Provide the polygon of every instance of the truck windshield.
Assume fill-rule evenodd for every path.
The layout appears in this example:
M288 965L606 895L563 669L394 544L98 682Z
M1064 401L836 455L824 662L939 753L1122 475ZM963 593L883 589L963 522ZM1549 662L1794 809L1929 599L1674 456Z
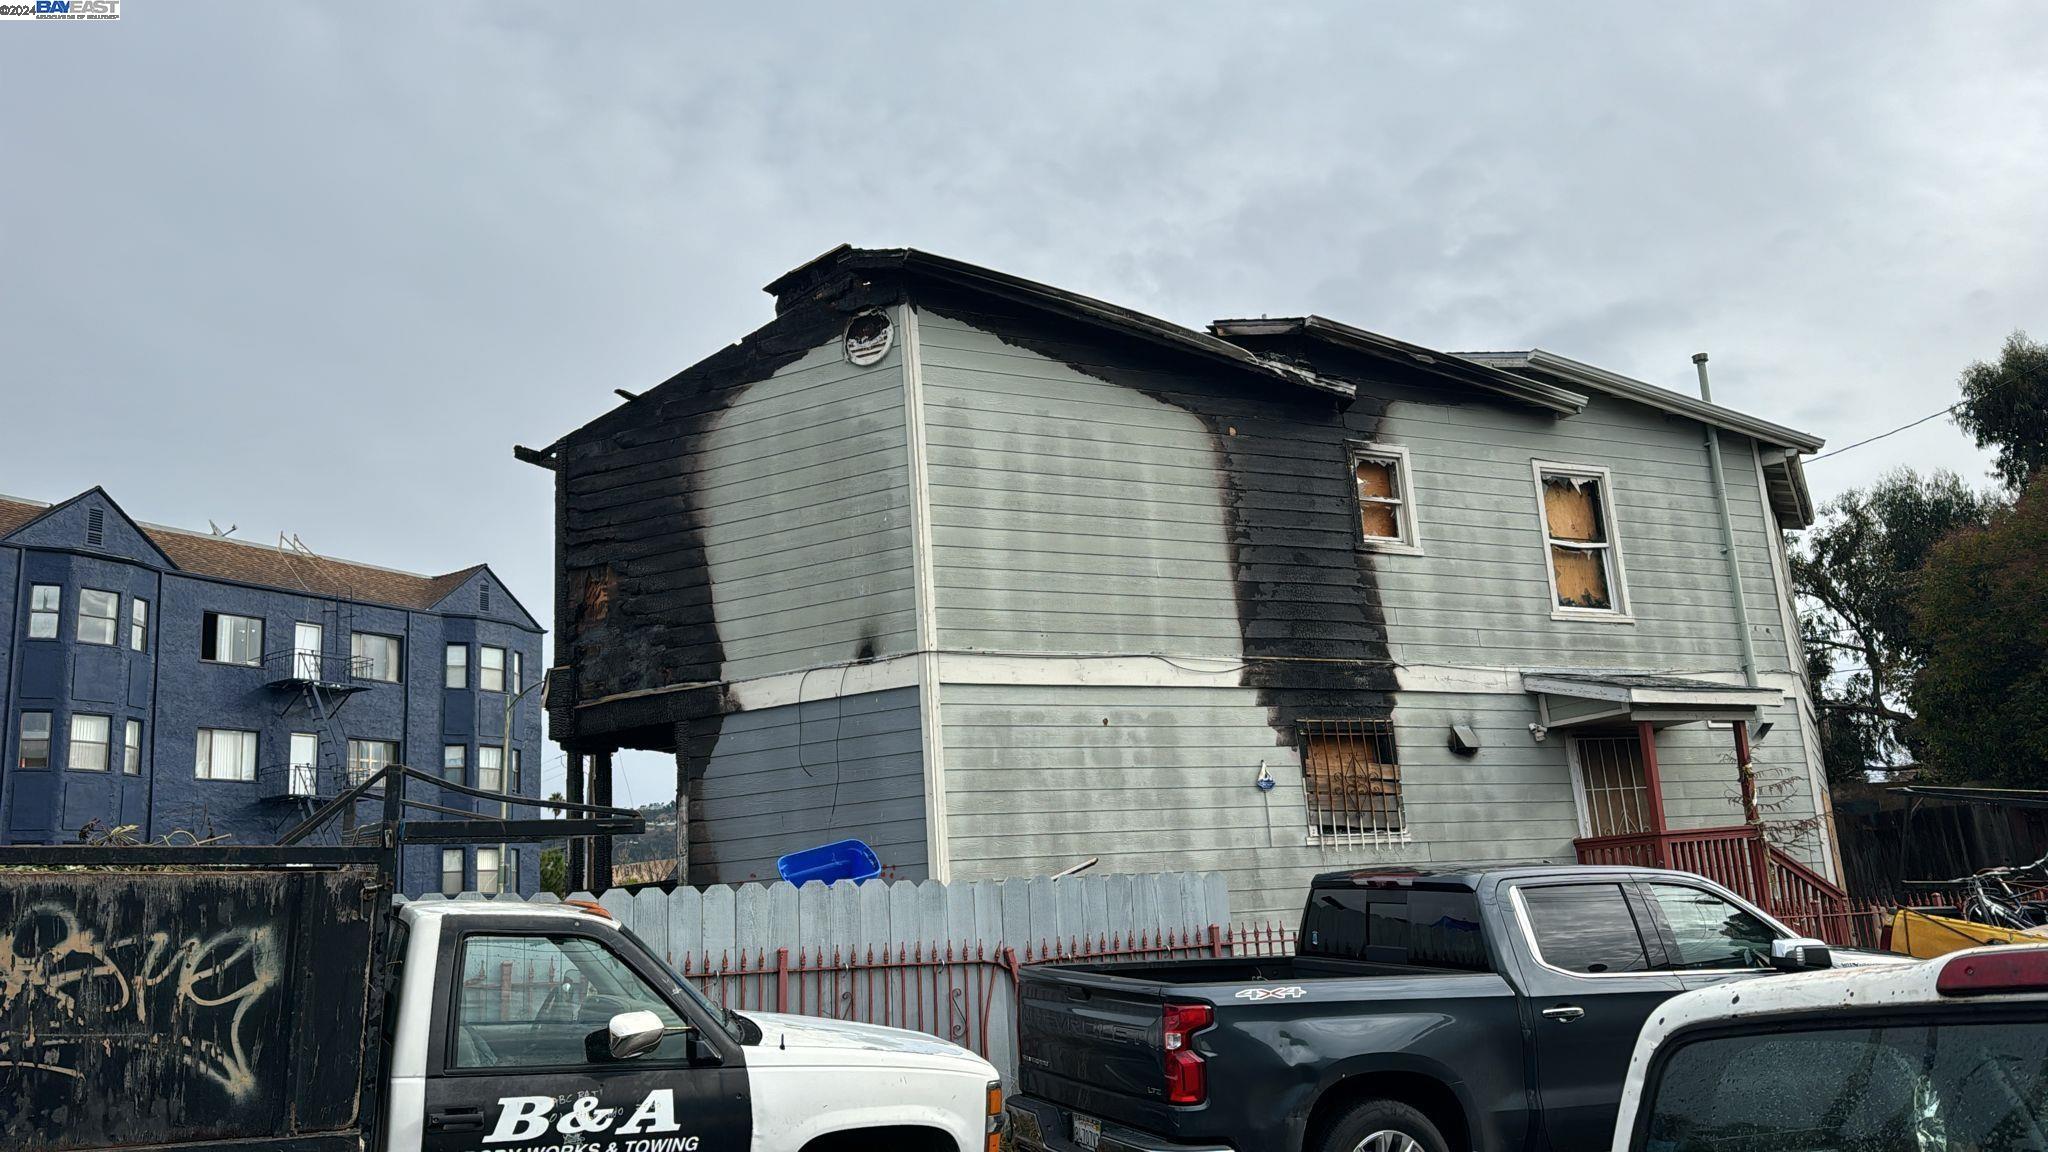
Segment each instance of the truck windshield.
M665 972L671 976L677 988L737 1042L745 1042L746 1032L736 1015L722 1005L705 996L693 983L668 964L660 952L653 948L629 928L619 925L621 933L633 942Z
M1719 1035L1682 1043L1665 1059L1647 1101L1648 1119L1634 1145L1638 1152L2035 1152L2048 1147L2048 1019L1985 1021L1981 1018L1905 1019L1879 1025L1806 1027L1742 1035Z

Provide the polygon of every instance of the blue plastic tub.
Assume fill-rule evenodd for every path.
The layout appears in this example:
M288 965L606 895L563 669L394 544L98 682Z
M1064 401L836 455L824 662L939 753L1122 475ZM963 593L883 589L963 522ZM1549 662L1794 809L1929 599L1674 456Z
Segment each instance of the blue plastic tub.
M848 839L780 856L777 862L778 871L783 880L799 886L814 879L828 884L843 880L862 881L879 877L881 868L878 856L870 846L858 839Z

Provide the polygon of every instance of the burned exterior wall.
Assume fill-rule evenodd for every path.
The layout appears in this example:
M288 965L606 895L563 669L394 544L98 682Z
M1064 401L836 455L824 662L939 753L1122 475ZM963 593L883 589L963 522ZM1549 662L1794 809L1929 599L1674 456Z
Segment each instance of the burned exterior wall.
M552 734L573 751L628 747L676 751L680 741L700 768L728 704L726 681L903 651L912 641L908 496L900 350L865 368L847 362L841 338L851 317L890 301L876 290L843 286L820 299L797 303L764 328L570 436L557 445L557 670L549 701Z

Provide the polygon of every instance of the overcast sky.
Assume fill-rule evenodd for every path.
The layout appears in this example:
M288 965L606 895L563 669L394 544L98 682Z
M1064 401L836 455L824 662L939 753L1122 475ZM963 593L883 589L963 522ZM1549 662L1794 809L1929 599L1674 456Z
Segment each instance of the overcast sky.
M488 560L546 624L551 584L550 478L510 457L514 441L538 446L765 322L772 306L758 286L835 243L920 247L1057 284L1195 326L1222 315L1321 313L1439 349L1543 347L1667 386L1692 388L1690 353L1711 351L1717 399L1846 444L1952 403L1957 372L2018 327L2048 333L2048 4L1382 5L1030 4L762 4L739 16L675 4L195 4L126 0L118 24L0 23L0 480L0 492L52 501L101 483L137 518L270 540L286 529L325 553L431 573ZM1985 475L1984 457L1944 420L1811 467L1821 498L1902 462ZM668 768L638 763L623 791L643 803L668 791Z

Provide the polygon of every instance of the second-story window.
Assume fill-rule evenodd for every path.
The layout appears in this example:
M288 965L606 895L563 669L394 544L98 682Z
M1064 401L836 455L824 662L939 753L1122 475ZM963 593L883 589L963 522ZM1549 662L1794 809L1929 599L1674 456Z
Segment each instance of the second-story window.
M481 646L479 650L479 666L478 687L485 691L505 691L506 651L503 647Z
M256 776L257 734L254 730L198 729L195 758L195 775L201 779L233 781L254 781Z
M103 715L74 714L71 719L67 766L74 771L106 772L108 767L111 718Z
M387 682L397 682L402 676L401 662L402 646L399 638L368 633L352 633L351 643L356 675L361 678Z
M50 765L52 722L52 714L48 712L23 712L20 717L20 725L18 755L18 767L26 769L47 769Z
M79 597L77 636L79 642L100 645L114 645L117 638L120 597L117 593L92 589L81 589Z
M263 654L264 624L263 619L208 611L204 614L201 644L201 658L208 661L249 666L260 666Z
M451 643L446 645L444 665L445 670L444 687L451 689L462 689L467 687L468 673L468 645L464 643Z
M58 635L62 595L61 586L38 584L31 587L28 637L32 639L56 639Z
M1606 469L1539 464L1535 466L1539 492L1539 511L1548 554L1548 567L1555 615L1623 617L1627 610L1619 553L1614 535L1611 496Z
M1372 444L1353 444L1351 454L1353 476L1359 508L1361 539L1366 546L1383 551L1417 551L1419 547L1408 453L1404 448Z
M132 598L130 617L130 646L133 651L142 652L147 650L149 602L140 598Z

